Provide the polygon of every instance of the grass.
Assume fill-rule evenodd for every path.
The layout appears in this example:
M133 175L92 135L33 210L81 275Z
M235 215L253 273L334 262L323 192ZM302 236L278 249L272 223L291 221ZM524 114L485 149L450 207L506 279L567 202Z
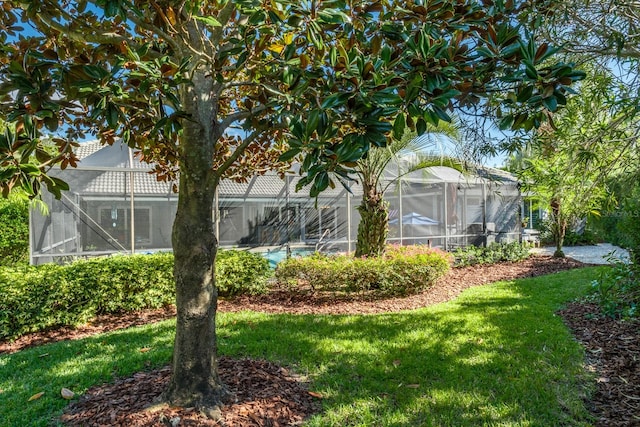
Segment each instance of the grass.
M310 379L310 388L323 395L323 412L307 421L307 426L509 426L590 425L584 402L590 382L582 366L583 352L559 318L553 314L563 303L584 295L597 270L586 268L542 277L505 282L469 289L456 300L419 310L388 314L363 316L315 316L269 315L249 312L219 315L218 323L220 353L229 356L263 358L287 365ZM168 363L171 353L174 321L167 321L75 341L56 343L0 357L0 426L43 426L54 423L67 402L58 396L62 386L81 394L90 386ZM30 395L45 392L40 399L29 402Z

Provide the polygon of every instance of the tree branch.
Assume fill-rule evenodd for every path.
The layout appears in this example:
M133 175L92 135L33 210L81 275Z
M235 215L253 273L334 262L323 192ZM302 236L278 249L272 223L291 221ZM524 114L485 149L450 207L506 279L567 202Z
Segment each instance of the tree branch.
M160 37L170 44L173 49L180 51L180 46L174 38L164 31L156 26L151 24L150 23L140 19L139 17L132 13L128 13L128 17L133 23L142 28Z
M35 21L39 21L42 25L63 35L76 42L103 44L111 44L111 45L129 41L127 37L113 32L109 32L94 34L85 33L72 30L70 26L66 26L56 21L50 16L40 12L34 19Z
M215 171L213 173L214 178L216 182L220 180L224 174L231 166L249 146L253 142L256 140L259 135L264 131L259 130L254 132L247 137L243 139L242 143L236 148L228 159Z
M260 113L269 109L265 106L260 106L251 110L245 111L241 111L230 115L220 122L221 129L226 129L232 124L237 121L245 119Z
M223 30L225 26L231 18L235 9L235 2L230 0L226 4L219 12L216 19L221 25L213 30L210 38L210 42L215 46L219 46L221 43L221 38L223 34Z

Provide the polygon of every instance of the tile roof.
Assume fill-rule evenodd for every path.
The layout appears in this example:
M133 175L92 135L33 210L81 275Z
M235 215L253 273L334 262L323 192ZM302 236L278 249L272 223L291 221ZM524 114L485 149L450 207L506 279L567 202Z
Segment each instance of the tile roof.
M67 170L61 173L61 177L69 182L73 192L88 195L124 195L130 193L130 175L134 174L134 193L142 195L168 196L172 194L171 183L157 181L156 176L147 172L152 168L129 154L131 149L118 141L111 146L103 145L98 141L82 142L75 151L80 159L79 167L75 170ZM483 181L496 181L516 183L516 179L507 172L491 168L477 168L474 174L463 174L453 169L443 166L436 166L407 175L402 180L427 183L445 182L474 184ZM247 183L240 183L230 180L221 181L218 192L220 197L283 198L287 195L285 181L273 173L250 178ZM289 198L309 198L309 185L296 192L296 185L300 178L297 174L286 179L289 183ZM336 182L336 189L329 188L322 193L322 197L330 198L344 196L346 190ZM356 184L351 187L355 197L362 195L361 187ZM389 171L388 176L392 179L393 172Z

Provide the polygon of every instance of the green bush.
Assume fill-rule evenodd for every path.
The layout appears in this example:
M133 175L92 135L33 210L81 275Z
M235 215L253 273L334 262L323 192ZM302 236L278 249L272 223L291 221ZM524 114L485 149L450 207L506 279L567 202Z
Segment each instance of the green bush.
M17 198L4 199L0 197L0 265L5 266L9 266L21 263L27 263L29 256L29 224L28 201Z
M222 250L218 252L216 260L216 283L218 290L220 296L233 296L241 294L257 294L266 292L267 288L267 280L271 274L271 270L267 259L258 254L237 250Z
M11 339L30 332L45 330L54 327L84 323L99 314L138 310L145 308L156 308L173 303L175 299L172 268L174 259L171 254L120 256L77 261L65 266L49 264L37 267L27 266L20 268L4 270L0 276L0 339Z
M629 250L632 262L636 269L640 271L640 188L636 188L634 192L624 201L620 214L620 219L617 226L621 236L621 244Z
M634 264L629 264L615 257L614 254L610 254L608 260L612 267L604 272L598 279L592 282L594 294L604 314L616 318L625 318L640 317L640 277L638 270Z
M13 339L24 334L61 326L82 324L99 314L113 313L160 307L175 303L175 288L173 276L173 254L154 254L150 255L116 256L77 261L64 266L49 264L36 267L28 266L0 269L0 339ZM217 285L221 295L236 295L242 293L255 293L265 288L266 279L269 271L268 262L258 255L239 251L219 251L217 261Z
M279 263L276 269L275 276L278 284L295 287L307 284L314 290L338 293L369 292L377 296L405 295L418 292L433 285L437 279L444 275L450 266L449 256L445 253L437 250L425 248L395 248L391 247L383 257L357 258L347 255L326 255L318 253L307 257L294 257Z
M529 256L529 246L518 242L506 243L495 243L495 242L485 247L470 246L465 248L459 248L454 251L453 254L455 260L454 267L461 267L480 264L491 264L506 261L519 261L525 259Z
M563 245L566 246L577 246L592 245L597 244L596 237L591 229L587 228L582 233L578 233L572 230L567 230L564 240Z

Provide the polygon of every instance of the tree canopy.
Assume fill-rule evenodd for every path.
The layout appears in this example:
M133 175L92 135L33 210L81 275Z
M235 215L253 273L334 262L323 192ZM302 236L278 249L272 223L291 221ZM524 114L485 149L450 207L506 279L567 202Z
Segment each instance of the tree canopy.
M373 146L384 146L392 135L398 137L408 128L423 134L428 124L450 119L447 111L479 104L491 96L505 126L528 129L541 125L566 99L571 84L584 76L569 64L551 62L555 49L547 43L536 44L529 2L494 0L475 1L323 0L64 0L8 1L0 5L0 115L9 125L0 139L0 185L5 195L17 185L34 198L44 185L57 196L68 187L62 180L47 175L52 166L73 167L79 162L73 151L78 139L89 133L109 145L118 137L136 150L141 159L153 162L158 179L179 178L179 201L172 234L178 314L172 380L164 398L176 405L198 406L213 416L227 393L217 374L215 322L216 298L214 263L217 245L212 228L213 195L221 179L242 179L270 168L286 170L286 162L296 159L302 161L300 187L310 184L312 197L336 182L348 180L356 162ZM43 135L53 133L54 151L44 150Z
M615 89L615 78L605 70L589 67L588 78L580 84L580 95L572 98L564 109L554 117L555 127L546 126L533 133L525 143L528 147L528 154L525 159L519 159L516 170L528 189L545 204L550 214L550 229L557 246L556 254L562 257L562 247L566 231L575 225L576 221L585 219L591 214L597 214L608 195L607 180L634 166L628 163L637 149L637 141L634 137L636 124L625 115L612 108L611 100Z

